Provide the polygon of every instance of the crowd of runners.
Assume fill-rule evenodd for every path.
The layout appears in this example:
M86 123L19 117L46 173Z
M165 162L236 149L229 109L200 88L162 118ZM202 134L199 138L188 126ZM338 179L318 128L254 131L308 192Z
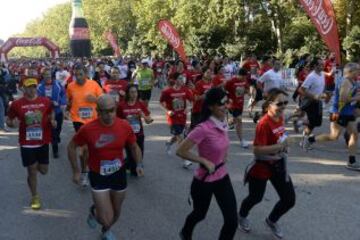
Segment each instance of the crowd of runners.
M223 57L192 57L187 62L157 58L135 59L131 58L65 59L52 60L46 59L24 59L12 60L0 66L0 132L7 132L11 128L18 128L21 160L27 171L27 180L31 195L30 207L35 210L41 209L42 204L37 186L38 173L47 175L50 153L54 159L66 153L59 153L59 145L62 141L62 128L64 120L72 121L74 134L67 143L67 153L72 171L72 181L84 187L90 185L93 201L87 220L90 228L101 227L102 239L116 239L111 229L119 218L127 187L127 176L144 177L143 159L146 147L144 125L154 122L149 107L154 88L159 88L161 92L158 104L162 108L169 127L169 140L164 143L164 153L169 155L173 152L184 160L183 167L188 169L191 164L197 163L189 199L193 207L180 231L180 239L190 240L196 224L205 219L213 194L223 214L224 222L218 240L233 239L237 229L247 232L252 231L248 216L252 208L262 201L268 180L272 184L279 196L279 200L264 221L274 235L280 240L284 235L278 223L279 219L294 206L296 197L293 184L287 168L288 148L290 144L299 144L308 152L315 143L338 140L344 128L344 136L349 152L345 165L350 170L360 170L360 163L356 158L358 131L357 119L360 115L360 63L349 63L342 67L336 65L334 54L325 59L306 54L292 64L298 84L295 89L289 88L282 73L283 61L270 55L263 56L259 59L252 54L240 62ZM228 132L231 127L235 130L240 148L252 148L254 161L245 169L245 182L248 186L248 196L237 206L234 190L225 165L230 143ZM245 110L254 121L255 138L252 142L243 138L242 120ZM314 135L314 129L322 125L323 114L329 114L330 128L329 133ZM295 101L298 107L289 115L285 115L285 110L290 100ZM284 127L291 121L295 131L290 135ZM343 77L336 77L341 70Z

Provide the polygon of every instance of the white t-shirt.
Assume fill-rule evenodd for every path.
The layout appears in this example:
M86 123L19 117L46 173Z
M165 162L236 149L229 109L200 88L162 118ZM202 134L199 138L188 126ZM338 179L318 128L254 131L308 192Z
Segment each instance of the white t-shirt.
M232 64L228 63L230 64L225 65L224 68L224 76L225 80L230 80L234 72L234 68Z
M64 86L66 85L66 81L65 81L70 74L68 71L64 70L60 70L58 71L57 71L55 75L56 75L56 80L57 80L62 84L60 85Z
M284 87L284 81L282 78L282 76L281 71L276 72L272 69L269 70L262 75L258 81L259 82L264 84L264 93L268 93L271 89L276 88L280 88Z
M124 79L127 78L128 72L128 65L126 64L122 64L118 66L120 73L120 79Z
M307 92L308 92L314 95L319 95L323 93L325 89L325 79L323 71L319 76L315 71L312 71L306 78L302 85L303 88L307 90Z

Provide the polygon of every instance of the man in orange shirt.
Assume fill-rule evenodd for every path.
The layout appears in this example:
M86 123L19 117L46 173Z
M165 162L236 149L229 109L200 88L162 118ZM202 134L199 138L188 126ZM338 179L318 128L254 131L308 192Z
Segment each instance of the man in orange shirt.
M97 118L96 106L96 102L98 97L103 94L101 87L95 81L87 79L85 66L79 64L74 67L74 81L69 84L67 88L68 108L69 114L75 130L77 132L81 126ZM87 158L85 149L82 147L80 154L81 168L82 172L81 177L81 183L84 187L88 185L86 162Z

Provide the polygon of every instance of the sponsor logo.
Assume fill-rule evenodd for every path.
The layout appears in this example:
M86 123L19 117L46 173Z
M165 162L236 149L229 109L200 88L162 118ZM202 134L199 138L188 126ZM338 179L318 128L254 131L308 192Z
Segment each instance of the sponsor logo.
M160 30L169 41L174 48L178 48L180 45L180 38L176 36L176 34L173 29L168 23L164 22L162 22L160 28Z
M112 134L101 134L98 140L96 141L95 146L97 148L101 148L111 143L115 140L115 136Z
M333 17L328 15L323 3L324 0L301 0L301 1L307 9L307 10L313 18L313 19L319 27L320 29L321 34L326 35L332 30L334 23L334 21Z

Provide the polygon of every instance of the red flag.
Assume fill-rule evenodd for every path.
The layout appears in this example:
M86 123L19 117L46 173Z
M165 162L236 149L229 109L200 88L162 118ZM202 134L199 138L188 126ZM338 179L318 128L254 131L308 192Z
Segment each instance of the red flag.
M336 20L333 7L330 0L299 0L302 5L320 34L328 47L331 51L335 53L337 63L340 64L341 62L340 44L337 27Z
M181 39L177 31L173 25L169 21L165 20L160 20L157 26L159 30L163 36L170 44L173 48L179 55L181 60L183 60L186 64L187 62L187 60L183 44L182 43Z
M115 37L111 31L107 31L106 33L105 31L105 36L108 41L113 49L114 50L114 54L116 57L120 57L121 53L120 52L120 47L118 46L117 41Z

